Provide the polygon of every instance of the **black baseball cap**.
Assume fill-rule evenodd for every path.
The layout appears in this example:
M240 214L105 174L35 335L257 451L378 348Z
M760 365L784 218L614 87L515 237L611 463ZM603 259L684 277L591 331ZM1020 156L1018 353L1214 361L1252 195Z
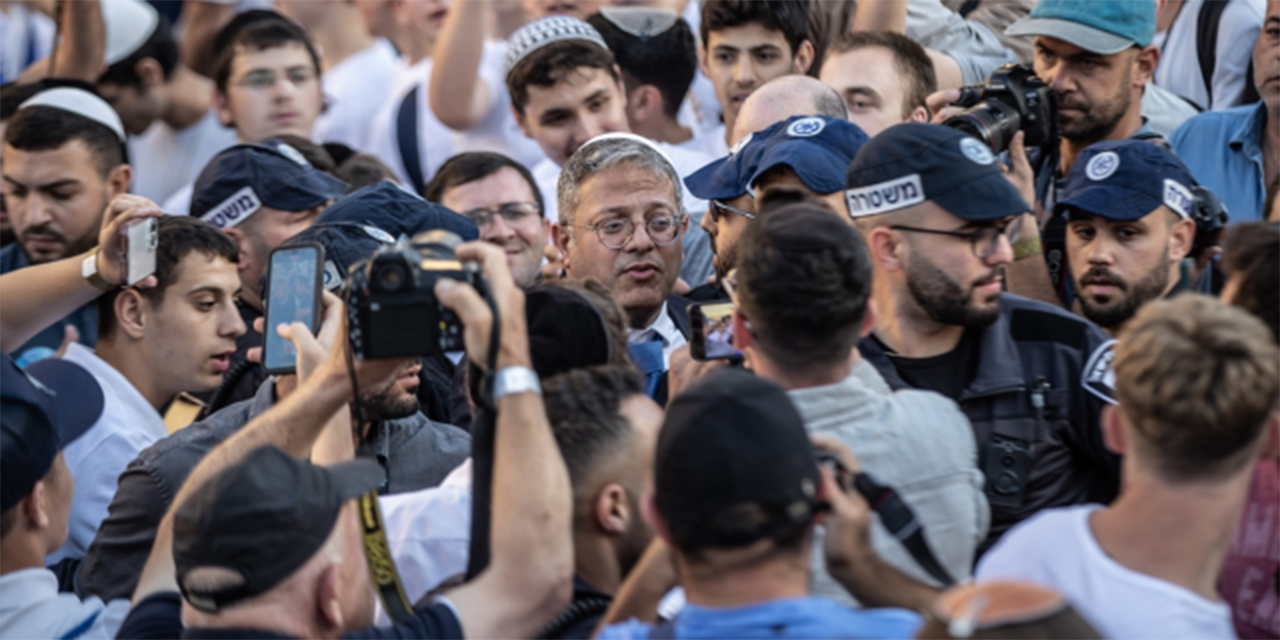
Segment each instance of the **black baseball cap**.
M104 398L100 385L90 373L75 363L57 358L48 358L31 364L26 372L18 368L8 354L0 354L0 493L0 512L7 511L30 493L35 484L47 475L59 450L76 439L93 425L103 413Z
M313 167L297 149L279 140L269 139L261 143L236 145L219 152L202 170L193 187L190 215L222 228L234 227L263 207L292 212L310 210L342 195L350 188L348 184Z
M352 266L370 257L379 249L395 242L395 238L381 229L370 225L345 222L318 223L296 234L281 244L281 248L306 244L318 244L324 249L323 286L326 291L334 291L346 282Z
M323 210L316 219L316 223L337 222L350 222L371 225L382 229L398 240L401 236L411 238L420 233L437 229L442 229L456 234L466 241L476 240L479 236L479 229L473 221L443 206L429 202L389 181L381 181L355 191L339 199Z
M702 548L736 548L809 522L821 508L817 498L820 479L816 458L801 417L783 388L740 369L723 369L713 373L676 398L669 408L658 440L655 459L655 502L680 550L690 551Z
M610 339L606 323L600 311L584 296L575 290L553 285L537 285L525 291L525 303L530 353L534 370L543 379L575 369L608 364L610 360Z
M294 457L271 445L251 451L245 459L213 476L191 494L175 511L173 527L173 554L179 587L185 599L198 610L212 612L268 591L296 572L323 546L333 530L345 502L377 488L386 477L383 468L373 460L359 459L324 468ZM214 589L204 588L189 579L194 570L203 568L226 569L240 576L240 581Z
M1013 185L1004 176L988 146L956 129L936 124L909 122L889 127L866 143L854 158L848 169L845 182L848 211L853 218L885 214L930 200L953 215L969 221L994 220L1027 212L1030 208Z

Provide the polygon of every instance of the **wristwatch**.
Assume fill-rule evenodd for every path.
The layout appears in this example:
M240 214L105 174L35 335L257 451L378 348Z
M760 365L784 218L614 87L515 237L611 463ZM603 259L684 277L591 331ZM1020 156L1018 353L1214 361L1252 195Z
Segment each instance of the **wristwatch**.
M493 399L495 403L504 396L518 393L531 392L541 396L541 388L539 378L536 372L525 366L512 366L498 370L493 377Z
M98 270L97 266L98 248L93 248L81 263L81 273L83 278L90 284L99 290L105 292L115 289L116 285L108 282L102 277Z

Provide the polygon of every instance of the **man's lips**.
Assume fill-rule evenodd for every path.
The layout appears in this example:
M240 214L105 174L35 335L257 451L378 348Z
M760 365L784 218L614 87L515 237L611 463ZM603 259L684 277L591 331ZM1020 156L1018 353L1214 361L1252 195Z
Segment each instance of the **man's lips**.
M646 281L657 277L661 270L655 265L651 263L639 263L630 265L622 270L622 275L627 276L640 281Z
M420 365L414 365L402 371L397 378L397 382L403 387L415 387L419 385L420 381L419 376L422 366Z
M214 368L218 374L222 374L229 369L230 357L234 352L234 350L230 350L210 357L213 362Z
M285 124L291 124L299 120L299 115L295 112L283 112L274 115L272 118L274 122Z
M23 242L29 250L47 250L62 246L64 243L59 237L44 235L28 235L23 238Z

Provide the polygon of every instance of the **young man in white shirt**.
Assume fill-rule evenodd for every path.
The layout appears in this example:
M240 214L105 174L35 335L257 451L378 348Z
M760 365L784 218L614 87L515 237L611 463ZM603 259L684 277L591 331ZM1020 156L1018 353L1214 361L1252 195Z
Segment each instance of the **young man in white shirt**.
M247 330L234 303L241 286L236 266L239 250L231 239L208 223L185 217L163 217L158 224L155 287L144 290L126 288L111 290L99 299L99 341L95 351L75 343L68 347L65 358L87 369L102 388L105 403L101 417L77 439L63 444L64 455L75 479L76 489L71 507L68 542L47 558L50 564L84 555L114 495L118 476L140 451L168 434L160 412L181 392L204 392L217 388L235 350L235 339Z
M1275 344L1262 321L1211 298L1189 294L1145 306L1121 335L1114 361L1118 405L1105 407L1101 424L1108 447L1124 456L1124 486L1111 506L1087 505L1047 510L1013 529L977 566L977 580L1025 580L1056 589L1107 638L1234 638L1230 609L1220 598L1217 585L1222 563L1240 519L1256 463L1262 457L1274 457L1280 447L1280 415L1273 410L1280 391Z
M235 143L235 131L222 125L212 105L213 82L181 64L170 24L147 3L135 0L121 0L103 4L104 21L108 34L107 68L97 80L98 91L116 111L130 137L128 145L131 164L136 168L131 192L160 203L192 181L207 162L220 150Z

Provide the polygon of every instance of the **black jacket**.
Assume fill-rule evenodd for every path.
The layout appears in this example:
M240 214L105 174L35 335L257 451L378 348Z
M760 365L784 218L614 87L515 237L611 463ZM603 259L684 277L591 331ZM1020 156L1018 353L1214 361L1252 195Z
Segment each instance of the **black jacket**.
M980 468L986 476L986 493L993 509L989 538L978 549L982 554L1012 526L1042 509L1091 502L1111 502L1119 489L1119 457L1105 449L1099 417L1103 405L1114 402L1111 362L1115 341L1093 324L1051 305L1004 293L1000 318L981 332L977 373L955 400L972 423L978 447ZM907 387L891 360L876 341L869 338L860 342L860 351L894 389Z

